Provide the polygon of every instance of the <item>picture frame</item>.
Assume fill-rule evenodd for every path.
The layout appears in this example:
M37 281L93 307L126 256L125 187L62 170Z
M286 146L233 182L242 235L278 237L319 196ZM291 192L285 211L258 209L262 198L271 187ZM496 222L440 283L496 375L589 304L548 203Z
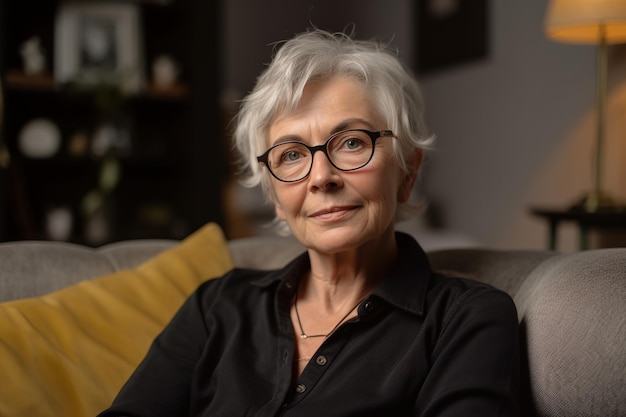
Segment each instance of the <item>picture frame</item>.
M489 7L488 0L421 0L416 3L417 71L418 75L423 76L471 62L487 59L489 52Z
M60 84L75 83L86 85L96 85L100 83L117 83L124 92L135 93L143 88L144 78L144 64L142 46L142 33L140 11L137 4L109 2L64 2L59 5L55 23L55 42L54 69L55 81Z

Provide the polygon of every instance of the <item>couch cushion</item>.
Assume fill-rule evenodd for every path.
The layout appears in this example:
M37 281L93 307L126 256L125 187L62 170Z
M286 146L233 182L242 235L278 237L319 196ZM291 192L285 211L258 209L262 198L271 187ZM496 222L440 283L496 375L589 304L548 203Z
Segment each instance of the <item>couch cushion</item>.
M79 283L49 295L0 304L0 358L3 382L0 386L0 416L93 416L109 405L123 384L144 356L151 342L173 315L187 297L203 280L223 274L232 267L232 261L222 233L217 225L209 224L193 234L178 245L163 252L137 267Z

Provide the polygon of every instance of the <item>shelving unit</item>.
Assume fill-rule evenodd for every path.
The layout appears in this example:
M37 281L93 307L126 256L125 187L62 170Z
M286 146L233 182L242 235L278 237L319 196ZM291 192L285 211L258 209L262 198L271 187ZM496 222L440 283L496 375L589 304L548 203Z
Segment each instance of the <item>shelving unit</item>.
M0 241L50 238L50 217L59 207L72 217L72 230L65 240L95 245L122 239L143 238L180 238L210 220L223 224L222 189L227 179L227 161L218 102L218 76L214 65L218 52L218 3L213 1L175 0L168 1L128 0L140 8L146 83L144 88L124 100L116 117L106 122L120 130L130 140L123 147L101 154L94 151L94 138L104 119L96 103L96 90L77 90L56 83L53 74L55 13L62 0L43 2L32 0L0 0L0 63L4 100L4 122L1 136L12 157L8 169L0 168ZM52 121L60 130L61 146L53 156L43 159L31 158L23 152L18 143L22 130L30 121L41 118ZM94 220L84 209L88 195L98 189L104 166L112 160L121 173L120 180L97 211L98 221L106 225L107 233L95 234L89 232ZM24 75L19 51L21 43L34 36L39 37L48 63L45 73L34 75ZM151 81L150 64L159 54L169 54L181 64L179 82L167 88L158 87Z

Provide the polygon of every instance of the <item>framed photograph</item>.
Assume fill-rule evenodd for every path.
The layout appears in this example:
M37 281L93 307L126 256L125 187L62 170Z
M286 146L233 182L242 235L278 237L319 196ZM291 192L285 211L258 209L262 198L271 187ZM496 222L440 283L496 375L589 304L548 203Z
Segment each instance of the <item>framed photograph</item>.
M77 82L81 84L118 83L124 91L132 93L141 89L143 85L143 58L140 13L137 4L108 2L67 2L60 4L55 21L55 55L54 66L55 80L59 83Z
M417 71L419 75L428 74L469 62L485 59L488 55L489 28L488 0L421 0L416 2L417 8Z

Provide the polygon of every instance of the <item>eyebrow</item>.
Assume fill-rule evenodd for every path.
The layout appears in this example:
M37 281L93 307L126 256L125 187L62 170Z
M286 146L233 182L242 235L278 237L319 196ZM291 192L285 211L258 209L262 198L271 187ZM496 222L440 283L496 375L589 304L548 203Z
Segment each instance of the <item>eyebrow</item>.
M355 125L365 125L367 129L376 130L373 126L368 120L360 118L351 118L341 122L334 127L330 130L329 137L336 133L354 128L356 129ZM301 136L294 134L288 134L280 137L275 140L270 146L274 146L280 143L289 142L304 142Z

